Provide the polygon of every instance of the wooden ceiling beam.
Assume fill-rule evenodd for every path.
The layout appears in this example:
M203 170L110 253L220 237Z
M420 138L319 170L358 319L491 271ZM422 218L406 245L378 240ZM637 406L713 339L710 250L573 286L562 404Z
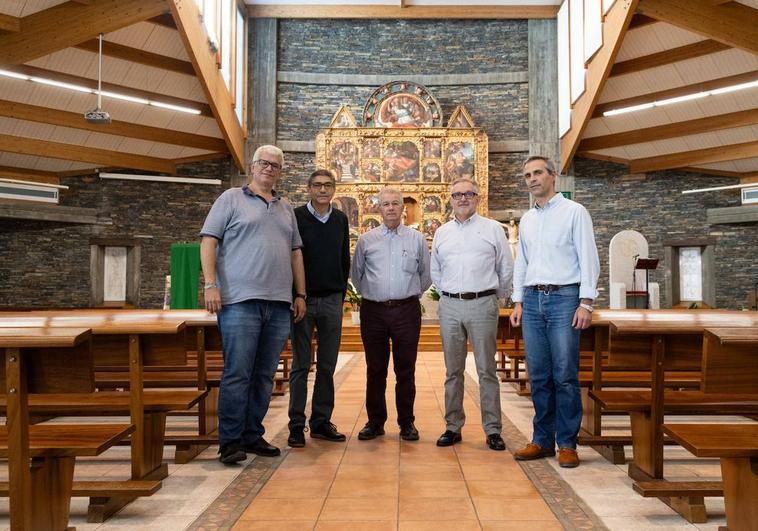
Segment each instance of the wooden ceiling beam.
M158 102L196 109L204 116L213 117L212 111L206 103L160 94L126 86L103 82L101 86L103 90ZM30 76L34 76L82 86L93 89L97 89L97 80L27 65L2 67L5 70Z
M569 130L560 140L560 153L561 159L559 171L565 172L578 147L579 143L590 120L619 50L635 9L638 0L616 1L607 14L603 26L603 45L588 64L586 76L585 91L574 104L571 115L571 126Z
M631 173L643 173L671 169L695 166L699 165L758 157L758 141L742 143L690 151L673 153L666 155L630 160L630 169Z
M758 172L748 172L750 173L745 173L740 176L740 180L741 180L740 184L745 184L758 183Z
M21 28L20 22L20 18L6 14L0 13L0 32L18 33Z
M0 151L66 160L93 163L99 165L159 172L171 174L175 172L175 166L171 160L141 155L81 146L10 135L0 134Z
M190 62L126 46L111 42L103 41L103 55L116 58L135 63L192 76L194 77L195 73L192 65ZM99 49L99 43L97 39L92 39L76 45L76 48L97 54Z
M697 134L758 124L758 108L747 110L661 125L583 139L579 145L578 151L592 151L616 147L662 140Z
M18 65L97 37L99 33L108 33L161 14L166 11L165 0L93 0L91 4L83 5L72 2L65 2L22 18L20 32L0 35L0 65Z
M597 105L593 113L593 118L602 117L604 112L611 110L634 106L705 91L713 90L758 80L758 70L744 73L692 84L624 99L607 102Z
M402 7L389 5L352 5L348 6L330 5L248 5L248 15L252 18L321 18L342 19L346 18L359 19L547 19L556 17L559 6L547 5L477 5L444 6L440 5L406 5Z
M172 130L114 120L108 124L92 124L84 120L82 114L15 102L0 100L0 116L41 123L72 128L94 132L183 146L217 152L226 150L224 139Z
M645 15L720 42L729 46L741 49L758 55L758 10L738 2L732 2L722 5L714 5L711 0L640 0L638 8L639 12Z
M200 16L196 3L188 0L168 0L168 4L187 52L192 62L195 72L211 109L237 167L241 170L245 170L245 135L234 109L234 101L218 66L216 60L216 54L209 50L206 33L200 22Z
M695 43L631 59L614 64L610 74L611 77L627 74L657 67L666 65L723 51L730 49L729 46L713 40L704 40Z
M0 166L0 178L5 178L23 180L48 184L60 184L58 175L56 173L47 171L24 168L5 166Z

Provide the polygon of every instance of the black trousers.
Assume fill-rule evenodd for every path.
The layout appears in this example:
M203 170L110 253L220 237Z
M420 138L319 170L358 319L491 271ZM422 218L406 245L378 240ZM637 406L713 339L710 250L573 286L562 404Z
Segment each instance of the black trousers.
M382 426L388 418L385 395L391 340L393 361L396 380L395 393L398 425L404 426L415 421L413 410L415 398L415 369L421 325L421 312L419 300L413 299L395 306L387 306L381 303L364 300L360 310L361 324L361 335L365 353L367 366L366 406L369 422Z

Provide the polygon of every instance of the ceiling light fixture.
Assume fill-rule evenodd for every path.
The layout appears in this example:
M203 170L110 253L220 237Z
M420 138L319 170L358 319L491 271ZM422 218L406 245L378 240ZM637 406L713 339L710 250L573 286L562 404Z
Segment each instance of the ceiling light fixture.
M210 185L221 185L222 181L219 179L209 179L175 176L144 175L138 174L127 174L104 172L99 172L98 174L101 179L114 179L138 181L163 182Z
M754 187L758 186L756 183L747 183L749 184L730 185L714 187L698 189L685 190L680 193L685 194L700 193L705 192L718 191L734 189L740 189Z
M104 97L116 99L180 112L196 115L203 113L198 109L152 100L103 90L103 91L94 90L83 86L35 76L30 76L7 70L0 69L0 76L19 80L32 82L64 89L96 95L100 94Z
M717 95L746 89L758 87L758 80L753 81L712 90L699 92L681 96L665 99L643 104L620 108L603 112L603 117L608 117L667 105L687 101L698 99L713 95Z

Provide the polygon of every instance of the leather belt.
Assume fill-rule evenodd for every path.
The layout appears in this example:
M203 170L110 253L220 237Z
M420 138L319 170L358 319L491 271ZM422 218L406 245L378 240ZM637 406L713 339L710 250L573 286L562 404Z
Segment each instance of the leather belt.
M527 287L536 291L540 291L547 294L558 291L563 288L576 287L580 285L577 283L573 283L575 284L561 285L543 284L528 286Z
M367 302L384 306L388 307L392 307L399 306L415 301L419 300L419 296L413 296L403 299L392 300L382 301L375 301L364 299L364 302Z
M480 298L496 294L496 289L491 289L479 292L455 293L450 293L442 291L441 294L446 297L465 300L471 300Z

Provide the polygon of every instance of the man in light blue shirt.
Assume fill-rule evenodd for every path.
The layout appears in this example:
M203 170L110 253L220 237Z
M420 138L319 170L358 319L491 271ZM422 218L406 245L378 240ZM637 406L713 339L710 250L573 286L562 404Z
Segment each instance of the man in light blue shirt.
M437 446L450 446L462 440L461 430L466 420L463 407L464 375L468 347L467 340L471 342L479 380L482 423L489 449L500 451L505 450L505 444L501 436L500 388L495 365L496 340L499 312L498 297L507 297L511 283L513 269L512 256L502 228L496 221L478 215L476 211L479 200L479 188L476 182L460 177L451 183L451 196L454 218L436 231L432 246L431 269L432 280L441 294L439 312L440 326L446 369L445 392L445 412L446 430L437 441Z
M531 385L532 400L535 411L532 442L514 454L517 460L529 460L555 455L555 443L559 448L559 465L567 469L580 465L576 449L576 438L583 418L578 375L580 331L591 325L592 302L596 298L599 273L599 261L590 215L584 207L556 192L555 181L557 174L554 164L546 157L532 156L523 164L523 175L529 191L535 199L535 206L522 217L520 224L520 243L515 268L513 298L515 306L510 319L513 326L523 325L523 334Z
M396 385L395 389L397 416L401 439L411 441L420 439L414 423L415 381L415 368L421 325L420 297L431 285L428 247L423 234L402 224L403 198L400 192L391 188L384 188L379 195L379 207L383 223L360 237L357 243L351 270L352 281L363 297L360 313L362 340L366 357L367 371L366 405L368 421L357 437L361 440L368 440L384 434L384 424L388 417L385 397L391 339Z

